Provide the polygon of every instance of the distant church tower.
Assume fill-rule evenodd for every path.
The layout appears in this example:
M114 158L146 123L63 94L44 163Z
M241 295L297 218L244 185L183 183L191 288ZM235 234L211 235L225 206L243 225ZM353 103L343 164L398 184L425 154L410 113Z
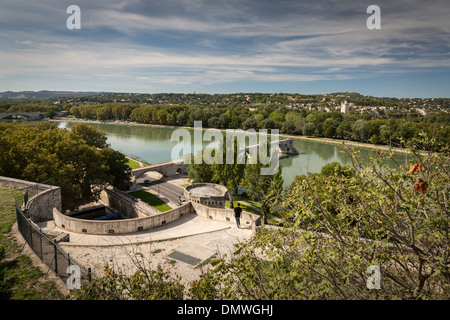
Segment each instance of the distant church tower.
M345 113L344 114L349 112L350 108L349 103L346 101L345 101L341 103L341 113Z

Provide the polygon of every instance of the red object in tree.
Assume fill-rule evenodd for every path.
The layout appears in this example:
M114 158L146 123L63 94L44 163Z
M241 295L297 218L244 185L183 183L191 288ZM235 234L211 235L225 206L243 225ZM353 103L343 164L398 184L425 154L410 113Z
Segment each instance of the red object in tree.
M411 167L408 172L410 174L414 174L416 172L421 172L422 170L422 165L419 163L414 164L416 165L411 166Z
M428 187L428 184L421 179L419 178L414 187L416 192L420 192L424 194L425 194Z

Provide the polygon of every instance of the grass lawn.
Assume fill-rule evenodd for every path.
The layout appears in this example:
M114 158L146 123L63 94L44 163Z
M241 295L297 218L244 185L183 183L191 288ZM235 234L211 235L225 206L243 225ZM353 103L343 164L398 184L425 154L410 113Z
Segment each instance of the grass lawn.
M260 209L261 209L261 205L260 205L259 201L255 201L250 198L248 196L240 195L236 195L238 194L232 196L238 200L246 202Z
M151 193L144 190L140 190L138 191L130 192L129 194L134 197L138 198L155 208L162 212L164 212L172 209L171 207L162 200L156 196Z
M245 211L259 215L261 215L261 213L252 208L245 206L247 205L241 204L240 203L240 207L241 207L243 211ZM225 205L228 208L230 208L230 201L228 200L226 200ZM238 202L237 201L233 201L234 208L235 207L236 207Z
M262 213L241 203L240 206L244 212L245 211L261 216L262 216ZM240 196L235 196L238 200L247 202L259 208L259 204L258 206L255 202L252 202L249 198ZM268 221L267 219L269 225L273 225L280 226L280 222L270 217L268 217ZM230 206L230 201L226 199L225 205L226 207L231 209ZM234 200L233 201L234 207L236 207L238 202Z
M128 163L127 163L130 168L133 169L139 168L139 163L137 161L130 159L128 159Z
M256 207L261 210L261 205L259 201L255 201L248 197L249 196L241 195L234 195L233 197L237 199L238 200L243 201ZM274 212L271 214L279 218L282 218L280 214L276 212ZM242 207L242 204L241 205Z
M31 259L27 256L20 253L21 247L17 242L13 235L8 232L15 220L15 208L14 201L16 197L20 197L23 193L4 189L0 189L0 247L5 248L5 256L3 260L0 260L0 270L2 270L2 274L0 274L0 287L4 284L10 292L9 299L16 300L48 300L63 299L64 297L58 290L54 282L45 280L45 274L37 267L33 266Z

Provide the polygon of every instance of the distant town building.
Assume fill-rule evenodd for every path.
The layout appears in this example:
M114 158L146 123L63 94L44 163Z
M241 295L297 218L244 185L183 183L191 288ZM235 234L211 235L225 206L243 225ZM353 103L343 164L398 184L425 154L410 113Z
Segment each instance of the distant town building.
M341 113L345 113L344 114L349 112L350 108L350 106L348 102L346 101L345 101L341 103Z

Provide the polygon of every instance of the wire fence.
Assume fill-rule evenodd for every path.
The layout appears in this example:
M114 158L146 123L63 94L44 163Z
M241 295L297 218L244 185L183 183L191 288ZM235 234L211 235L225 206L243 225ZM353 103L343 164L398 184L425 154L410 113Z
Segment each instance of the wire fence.
M87 269L74 259L58 245L55 240L50 238L42 232L40 228L33 224L26 216L20 207L19 203L16 200L16 218L18 229L26 242L45 265L47 265L64 283L68 284L67 280L70 278L79 281L80 286L89 282L92 280L92 274L90 268ZM80 272L74 275L77 279L72 278L73 270L68 268L71 266L77 266L76 270Z

